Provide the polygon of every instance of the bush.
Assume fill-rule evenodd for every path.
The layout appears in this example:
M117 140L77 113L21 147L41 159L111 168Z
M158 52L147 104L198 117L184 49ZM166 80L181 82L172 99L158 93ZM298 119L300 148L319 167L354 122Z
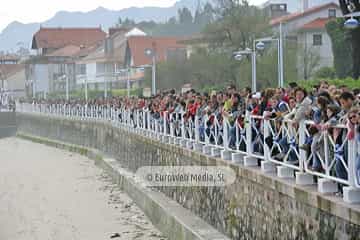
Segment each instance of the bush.
M336 73L334 68L328 67L323 67L319 69L315 74L315 78L320 79L334 79L336 77Z
M342 85L344 85L351 89L353 89L360 88L360 82L359 80L355 80L351 78L347 78L345 79L318 79L302 81L299 81L298 84L303 87L307 89L307 90L311 90L313 86L319 84L322 80L326 80L330 85L334 85L338 87Z
M127 89L117 89L111 91L112 95L113 96L121 96L119 97L127 96ZM142 89L138 88L139 89L131 89L130 91L130 95L133 96L141 96L142 94Z

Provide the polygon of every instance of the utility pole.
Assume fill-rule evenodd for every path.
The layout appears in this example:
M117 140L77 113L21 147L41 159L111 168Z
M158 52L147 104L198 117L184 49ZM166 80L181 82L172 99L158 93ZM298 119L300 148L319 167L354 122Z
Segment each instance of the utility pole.
M128 68L127 71L127 96L130 97L130 70L132 69Z
M87 77L85 74L85 80L84 78L85 84L85 99L87 103L88 101L88 90L87 81Z
M280 22L280 28L279 45L279 68L280 80L279 85L280 87L284 87L284 54L283 47L284 49L283 40L283 24L284 23Z
M68 102L69 98L69 78L66 74L65 76L66 84L66 99Z
M156 91L157 93L156 88L156 56L155 54L157 53L154 53L153 60L152 66L153 64L152 71L152 87L153 91L152 94L155 95L156 95Z

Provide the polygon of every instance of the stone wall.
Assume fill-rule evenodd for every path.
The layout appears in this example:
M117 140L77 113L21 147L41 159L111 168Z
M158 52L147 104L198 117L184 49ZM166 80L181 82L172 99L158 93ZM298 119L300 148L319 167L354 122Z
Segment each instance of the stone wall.
M3 138L15 135L16 133L16 114L13 112L1 112L0 110L0 138Z
M289 180L281 180L272 175L264 175L254 167L250 169L184 149L178 146L164 144L114 127L109 124L94 121L88 122L23 114L19 114L17 118L20 132L99 149L119 161L123 167L135 172L140 166L159 165L226 165L231 167L237 172L237 179L235 183L225 188L215 187L193 187L189 188L181 187L164 187L159 189L169 197L174 199L183 206L196 214L225 234L234 239L360 239L360 205L349 206L336 197L319 195L314 187L299 187Z

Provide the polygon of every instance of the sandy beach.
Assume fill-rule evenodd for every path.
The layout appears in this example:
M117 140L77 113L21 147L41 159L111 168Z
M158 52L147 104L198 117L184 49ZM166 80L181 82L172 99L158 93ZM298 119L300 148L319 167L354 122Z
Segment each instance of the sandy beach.
M136 239L143 240L166 239L151 223L143 213L124 192L120 191L103 171L94 165L93 161L79 155L22 140L16 138L0 139L0 240L75 240Z

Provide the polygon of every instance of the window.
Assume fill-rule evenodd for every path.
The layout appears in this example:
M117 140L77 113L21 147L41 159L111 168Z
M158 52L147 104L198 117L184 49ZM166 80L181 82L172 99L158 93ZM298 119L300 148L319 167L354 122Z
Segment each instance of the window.
M329 18L336 18L336 9L330 9L329 8L328 13Z
M320 34L314 34L313 37L313 45L316 46L321 46L322 44L322 35Z
M86 64L77 64L76 67L76 74L79 75L85 75L86 73Z
M96 74L104 74L105 72L105 63L96 63Z
M270 7L272 11L286 11L287 9L287 5L285 4L272 4Z

